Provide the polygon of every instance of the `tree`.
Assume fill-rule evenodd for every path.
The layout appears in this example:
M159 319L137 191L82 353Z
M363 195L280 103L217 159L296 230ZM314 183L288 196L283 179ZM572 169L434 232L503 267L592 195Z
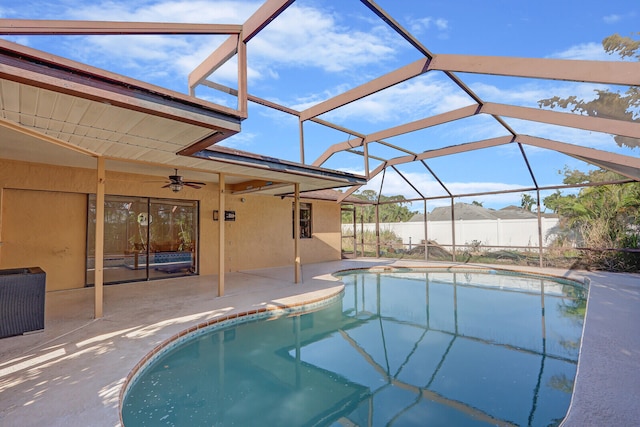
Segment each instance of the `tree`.
M483 202L475 201L476 200L472 201L472 205L476 206L483 207Z
M637 270L640 266L639 254L611 251L611 249L637 249L640 238L640 181L624 184L613 184L585 187L576 194L563 195L557 191L544 199L544 204L560 216L561 226L576 236L578 245L597 250L587 254L586 259L592 266L609 270ZM601 169L585 172L565 168L563 183L571 185L612 181L623 177L613 172Z
M536 202L534 198L529 194L525 193L524 192L521 196L521 205L522 209L529 211L531 211L532 208Z
M561 204L565 198L575 198L575 196L570 194L570 195L563 196L559 190L556 190L554 193L548 196L543 199L543 203L545 207L551 209L552 212L557 214Z
M359 193L354 193L353 196L360 199L372 203L358 209L362 214L363 218L363 222L368 223L376 222L375 205L380 201L379 210L379 222L404 222L409 220L416 212L410 210L407 206L409 203L404 196L400 195L390 196L379 195L373 190L365 190ZM393 202L391 203L384 203L386 202Z
M640 115L638 111L640 104L640 88L632 86L623 94L606 90L595 90L596 98L588 101L574 96L563 98L556 96L538 101L539 107L560 108L569 109L573 112L590 116L636 122L640 122ZM635 40L631 37L625 37L615 34L604 39L602 43L605 50L608 54L616 54L623 58L633 58L640 61L640 40ZM618 146L632 148L640 147L640 140L633 138L617 135L614 138ZM640 36L640 31L635 35Z

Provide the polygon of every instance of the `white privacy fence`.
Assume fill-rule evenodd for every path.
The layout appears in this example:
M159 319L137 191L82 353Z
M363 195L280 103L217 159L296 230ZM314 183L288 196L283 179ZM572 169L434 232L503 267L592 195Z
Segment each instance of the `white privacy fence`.
M529 247L538 247L538 218L521 219L471 220L455 220L455 245L461 245L480 244L486 246ZM406 245L423 244L425 239L425 222L400 222L398 223L380 223L380 232L391 231ZM426 225L427 233L427 239L442 245L453 245L451 221L428 221ZM558 218L541 217L542 243L543 247L549 244L554 240ZM343 235L352 235L353 224L342 224ZM375 223L364 223L362 231L375 233ZM361 224L356 224L356 235L360 241Z

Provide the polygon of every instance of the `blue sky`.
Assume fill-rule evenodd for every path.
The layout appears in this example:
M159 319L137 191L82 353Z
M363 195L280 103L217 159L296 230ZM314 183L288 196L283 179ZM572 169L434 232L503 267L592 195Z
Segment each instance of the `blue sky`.
M420 54L357 0L298 0L248 44L249 93L300 110L421 58ZM433 53L440 53L573 59L618 60L604 53L600 41L614 32L626 36L639 32L640 3L628 0L542 1L530 2L467 0L463 1L381 0L377 3ZM187 92L187 75L223 40L223 36L101 36L85 37L17 36L4 38L39 49L182 92ZM2 0L0 11L1 18L223 23L241 23L257 9L262 2L236 1L160 1ZM471 104L469 98L443 75L431 72L320 116L325 119L362 133L369 133ZM533 186L520 151L514 145L435 160L428 164L453 192L469 193ZM300 161L298 119L251 104L242 133L226 141L222 145L294 161ZM484 100L538 108L537 100L555 96L579 95L589 100L602 85L458 74L461 79ZM504 130L488 117L475 117L387 140L417 152L504 135ZM638 150L618 149L611 136L514 120L505 120L516 132L638 156ZM557 172L566 166L583 169L587 166L569 157L530 147L524 148L540 186L560 184L562 177ZM305 124L305 162L312 163L329 145L347 140L351 136L310 123ZM422 165L407 165L399 168L426 195L446 194ZM416 198L416 194L394 171L388 171L382 193ZM362 157L344 154L332 157L325 166L358 173L364 172ZM520 203L520 193L473 197L491 207ZM236 88L235 66L231 63L217 71L210 79ZM234 106L234 100L210 89L198 89L197 95L213 102ZM378 145L370 148L372 154L390 158L404 154ZM370 184L370 189L380 190L379 178Z

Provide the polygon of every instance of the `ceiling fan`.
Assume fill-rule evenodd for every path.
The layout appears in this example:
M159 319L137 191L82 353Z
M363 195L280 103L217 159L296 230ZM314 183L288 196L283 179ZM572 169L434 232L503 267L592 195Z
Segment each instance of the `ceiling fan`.
M183 180L182 176L178 175L178 169L175 169L175 174L168 177L170 182L163 186L162 188L170 188L174 192L179 192L185 186L187 186L195 189L199 189L206 184L202 182L191 181L187 181Z

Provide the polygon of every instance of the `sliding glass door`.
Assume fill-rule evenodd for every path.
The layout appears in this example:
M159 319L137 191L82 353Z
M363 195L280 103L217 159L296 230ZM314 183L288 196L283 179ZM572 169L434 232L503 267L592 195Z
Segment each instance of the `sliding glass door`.
M121 196L105 196L105 205L104 280L105 284L181 276L197 273L198 201L191 201ZM95 251L95 196L91 195L89 199L87 261L87 285L92 285L94 281Z
M196 252L197 210L194 202L157 199L151 199L149 207L150 223L148 227L149 231L149 278L162 278L172 275L183 275L195 273L196 267Z

